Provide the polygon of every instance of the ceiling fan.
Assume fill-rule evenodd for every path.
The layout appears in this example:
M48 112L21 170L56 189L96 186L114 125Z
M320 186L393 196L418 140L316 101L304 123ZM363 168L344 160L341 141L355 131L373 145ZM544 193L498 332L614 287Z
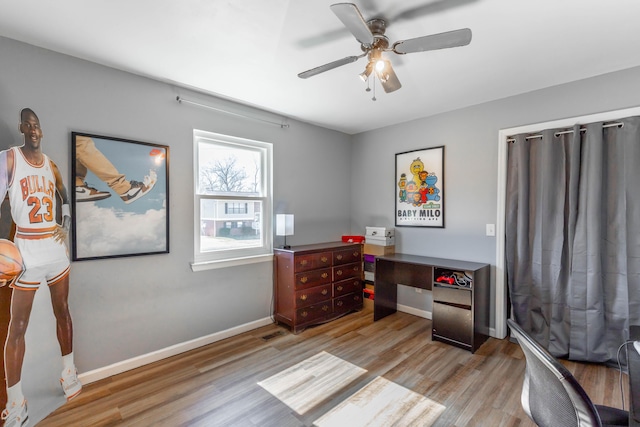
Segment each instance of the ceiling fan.
M352 63L366 56L369 60L364 70L360 75L363 81L369 83L369 77L374 79L374 89L376 76L387 94L401 88L401 84L392 67L390 60L383 57L383 52L392 52L398 54L406 54L468 45L471 41L472 35L471 30L467 28L405 40L397 41L390 47L389 39L384 35L387 23L382 19L372 19L366 22L356 5L351 3L336 3L329 7L361 45L362 54L343 58L311 69L298 74L298 77L305 79L347 64ZM367 91L371 89L367 86Z

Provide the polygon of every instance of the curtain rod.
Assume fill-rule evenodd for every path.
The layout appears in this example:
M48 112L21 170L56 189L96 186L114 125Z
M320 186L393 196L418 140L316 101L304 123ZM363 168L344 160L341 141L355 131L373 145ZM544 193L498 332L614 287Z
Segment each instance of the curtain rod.
M603 124L602 128L616 127L623 128L624 124L621 122L612 122L614 123ZM564 134L569 134L574 132L574 129L569 129L571 130L561 131L554 133L554 136L557 137ZM544 136L541 134L536 134L525 137L525 140L535 139L537 138L541 138ZM510 143L511 142L515 142L515 137L507 137L506 142ZM586 127L582 127L578 130L582 133L586 131Z
M242 114L229 111L208 105L189 100L176 96L176 101L179 103L186 103L201 107L210 109L227 114L263 122L270 124L279 126L282 128L288 128L291 126L286 123L280 123L263 119Z

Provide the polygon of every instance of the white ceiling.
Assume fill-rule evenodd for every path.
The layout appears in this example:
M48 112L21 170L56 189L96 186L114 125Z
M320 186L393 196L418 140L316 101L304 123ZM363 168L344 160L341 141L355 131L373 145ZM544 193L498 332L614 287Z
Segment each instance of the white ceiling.
M0 35L137 74L193 88L321 126L352 134L588 77L640 65L640 0L360 0L356 3L366 20L379 16L389 20L386 34L392 42L467 27L474 32L469 46L403 55L388 53L403 88L387 95L377 86L375 103L358 75L365 67L365 59L304 80L297 77L298 73L341 58L362 53L359 44L329 8L334 0L0 0Z

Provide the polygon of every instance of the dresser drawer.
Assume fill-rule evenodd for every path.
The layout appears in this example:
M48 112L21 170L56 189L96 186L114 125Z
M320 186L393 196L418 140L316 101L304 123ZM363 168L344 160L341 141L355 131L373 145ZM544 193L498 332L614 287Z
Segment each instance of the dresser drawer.
M296 317L297 323L304 324L321 320L331 317L333 311L332 306L331 299L323 302L316 304L296 309Z
M330 284L325 285L306 289L295 292L295 301L296 307L300 307L314 304L322 301L331 299L332 295L332 289Z
M333 268L333 281L336 282L344 280L349 278L356 277L360 278L362 273L362 266L360 262L348 264L338 266Z
M351 278L333 284L333 296L334 298L351 293L362 292L362 284L360 278Z
M316 270L299 273L295 274L295 290L303 289L320 285L330 283L332 280L332 271L329 267L324 269Z
M312 254L295 256L294 261L295 267L295 272L299 272L317 269L320 268L330 267L332 264L332 252L321 252Z
M334 299L333 304L333 310L336 315L345 313L350 311L354 309L358 309L362 308L363 302L362 292L345 295L338 298Z
M333 253L333 266L356 262L360 262L362 258L361 250L358 248L354 248L350 249L337 251Z

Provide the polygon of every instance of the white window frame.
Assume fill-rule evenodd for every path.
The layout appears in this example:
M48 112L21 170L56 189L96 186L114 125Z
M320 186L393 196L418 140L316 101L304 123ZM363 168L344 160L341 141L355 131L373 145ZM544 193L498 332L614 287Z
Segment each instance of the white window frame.
M273 193L272 182L273 160L273 148L271 143L247 139L200 130L194 129L193 133L194 161L194 234L194 260L191 265L193 271L228 267L263 262L271 262L273 258L272 224L272 201ZM228 196L224 195L198 195L199 175L199 142L218 143L228 146L236 146L262 152L261 175L261 195L257 196L232 194ZM201 230L200 207L202 199L210 199L235 201L242 200L249 202L256 201L262 201L261 217L262 221L261 231L262 245L257 247L208 252L201 252Z

